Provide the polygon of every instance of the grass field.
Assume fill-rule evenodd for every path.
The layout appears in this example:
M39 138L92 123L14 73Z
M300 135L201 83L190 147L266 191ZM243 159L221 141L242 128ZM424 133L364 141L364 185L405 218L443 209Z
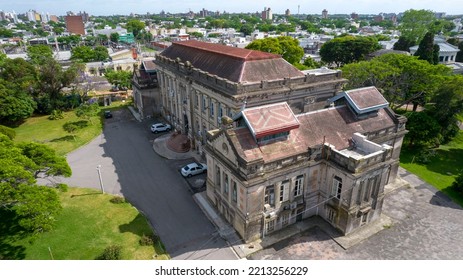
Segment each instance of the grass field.
M15 129L16 133L15 142L37 142L46 144L54 149L59 155L64 155L84 145L89 142L101 133L103 127L102 114L103 110L112 110L128 106L124 103L118 102L113 102L111 106L101 107L101 113L97 116L91 118L86 127L79 129L74 133L70 134L64 130L63 125L68 122L78 122L83 120L77 117L74 112L64 112L64 118L57 120L49 120L47 116L38 116L29 118L25 122Z
M20 254L14 254L15 259L38 260L95 260L107 246L112 245L122 246L121 259L134 260L169 259L168 255L164 253L162 246L159 242L154 246L142 246L138 243L143 235L151 235L152 231L144 216L128 203L115 204L110 202L112 195L102 194L92 189L70 188L68 192L61 192L60 196L63 208L62 212L57 216L57 220L54 230L41 234L30 244L29 238L12 237L8 240L17 240L10 247L16 247ZM0 248L4 248L7 242L0 237Z
M430 162L426 164L421 164L416 162L416 156L418 152L405 146L403 147L401 155L400 164L402 167L415 174L425 181L434 186L450 197L459 204L463 206L463 198L450 188L449 187L453 182L457 174L463 171L463 132L460 131L459 135L451 142L449 144L440 146L436 151L436 155L430 159Z

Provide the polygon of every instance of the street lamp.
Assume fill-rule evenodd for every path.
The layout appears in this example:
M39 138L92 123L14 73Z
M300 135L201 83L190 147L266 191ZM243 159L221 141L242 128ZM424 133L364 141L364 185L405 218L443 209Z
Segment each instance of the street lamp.
M101 165L98 165L97 168L96 167L98 173L100 185L102 193L105 193L104 189L103 182L101 174Z

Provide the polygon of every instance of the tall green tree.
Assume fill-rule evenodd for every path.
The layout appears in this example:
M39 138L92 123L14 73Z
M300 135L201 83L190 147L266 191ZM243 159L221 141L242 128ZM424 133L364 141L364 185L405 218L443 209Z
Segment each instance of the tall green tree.
M439 50L439 46L434 44L434 34L430 32L427 32L421 41L417 50L414 55L418 57L423 60L425 60L432 64L438 64ZM437 56L437 61L436 59Z
M320 55L323 62L329 64L334 64L337 68L347 64L364 60L366 55L377 50L382 49L375 37L347 36L335 38L323 44L320 50Z
M111 33L110 36L110 41L114 43L118 43L119 41L120 36L119 35L117 32L113 32L115 33Z
M246 46L246 50L247 49L257 50L281 55L285 60L294 65L295 64L300 63L304 53L303 49L299 46L299 42L297 39L287 36L282 36L275 38L268 38L255 40Z
M27 53L28 57L33 64L39 64L44 63L45 60L53 57L53 52L51 48L47 45L32 45L34 46L29 46L27 49Z
M390 102L393 109L398 108L406 104L412 103L415 111L418 105L423 105L433 98L436 91L441 84L447 77L451 76L451 69L443 65L434 65L429 63L414 56L403 55L399 54L386 54L365 62L348 64L342 68L344 77L349 80L346 86L347 89L369 86L375 86L382 90L384 96Z
M420 42L426 33L431 28L433 23L436 19L433 11L427 10L417 10L411 9L406 11L405 11L401 20L399 27L398 27L401 32L401 36L405 37L409 41Z
M454 75L447 78L441 83L432 99L433 105L430 109L430 113L439 124L441 128L440 131L444 143L448 142L457 135L460 130L458 126L458 115L463 112L463 77L460 75Z
M139 20L135 19L132 19L127 22L126 27L128 31L128 32L132 32L135 38L137 38L139 33L141 32L141 30L145 28L145 23L144 23Z
M11 124L19 122L24 120L30 117L33 113L36 107L36 104L32 97L26 92L22 91L19 87L5 80L0 79L0 123L5 124Z
M51 229L57 215L61 209L59 199L55 189L37 185L36 178L41 174L70 176L71 171L64 157L57 156L55 152L42 144L30 143L20 144L16 145L6 136L0 133L0 206L8 211L12 211L18 217L19 225L28 232L37 233L43 232Z
M410 47L414 46L416 43L416 41L412 39L408 38L404 36L400 36L397 42L394 44L393 49L396 50L405 51L409 52L410 51Z
M105 76L109 83L118 88L128 88L130 87L133 74L131 71L120 70L116 71L112 69L107 69L106 73L105 71Z

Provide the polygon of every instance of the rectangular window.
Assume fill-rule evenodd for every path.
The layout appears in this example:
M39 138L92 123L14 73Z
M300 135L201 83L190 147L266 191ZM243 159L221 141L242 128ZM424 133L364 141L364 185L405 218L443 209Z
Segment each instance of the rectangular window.
M342 179L336 176L333 178L333 182L331 190L331 196L336 198L339 199L341 198L342 186Z
M282 202L287 201L289 198L289 180L286 180L282 182L280 186L280 192L279 201Z
M202 109L204 112L206 109L206 98L207 97L203 96Z
M363 201L366 202L368 202L370 198L370 194L373 183L374 185L375 178L371 178L369 179L368 179L364 193Z
M302 175L301 175L297 177L295 181L294 193L294 197L296 197L302 195L303 191L303 183L304 179Z
M220 167L216 166L216 185L220 187L221 189L221 172Z
M224 185L224 193L227 194L229 193L229 184L228 175L224 172L223 171Z
M209 100L210 116L213 117L214 115L214 104L212 100L212 99Z
M274 208L275 204L275 194L274 187L273 185L271 186L267 186L265 190L264 204L267 204Z
M235 181L233 180L231 180L232 184L232 201L235 203L237 203L237 185Z
M199 94L196 94L195 99L195 106L198 107L199 107Z
M327 217L328 221L332 222L333 224L335 221L336 214L334 210L330 208L328 208L327 211Z
M282 227L285 226L287 226L289 221L289 214L286 214L281 217L282 221Z
M266 227L266 232L269 233L274 231L275 227L275 220L271 220L267 222Z

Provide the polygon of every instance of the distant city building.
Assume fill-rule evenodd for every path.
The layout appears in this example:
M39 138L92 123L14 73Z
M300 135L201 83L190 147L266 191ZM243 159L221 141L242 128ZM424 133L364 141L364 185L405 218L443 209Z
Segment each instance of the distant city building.
M380 14L376 16L375 15L374 20L376 22L382 22L384 19L384 15L382 14Z
M76 15L78 16L73 15L72 15L65 16L66 29L70 32L70 33L75 34L85 35L85 30L83 21L82 16Z
M48 23L50 20L50 15L47 13L42 13L41 17L41 21L44 23Z
M200 17L204 17L203 18L208 16L208 11L207 10L203 8L200 12Z
M35 11L31 10L26 13L28 21L33 22L37 21L36 20L35 15Z
M359 15L357 13L353 12L352 14L351 12L351 19L357 20L358 18L359 20Z
M2 21L7 19L6 16L5 12L4 11L0 11L0 20Z
M328 19L328 12L325 8L322 12L322 18L324 19Z
M289 9L288 8L285 12L286 17L287 16L291 16L291 13Z
M57 16L55 15L50 15L50 21L57 22L59 22L59 20Z
M272 8L264 8L264 10L262 12L262 20L272 20L273 16L271 9Z
M446 15L446 13L444 12L437 12L434 14L437 19L441 19L445 17Z
M84 22L88 22L90 17L89 18L89 14L84 11L85 12L79 12L78 15L82 16L83 23Z

